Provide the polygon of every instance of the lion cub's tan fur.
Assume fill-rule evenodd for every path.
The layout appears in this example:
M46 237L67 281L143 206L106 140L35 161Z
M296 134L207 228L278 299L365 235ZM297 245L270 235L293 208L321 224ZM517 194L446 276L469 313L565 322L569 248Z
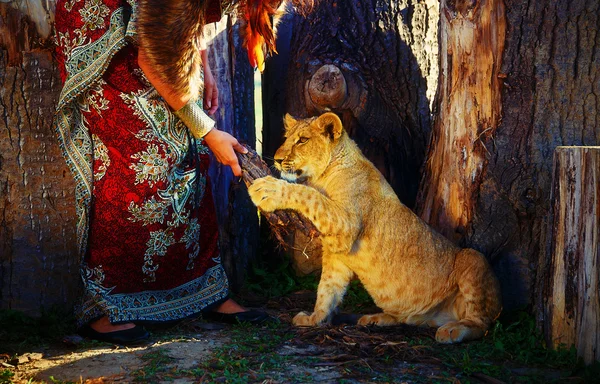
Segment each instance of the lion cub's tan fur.
M472 249L461 249L433 230L400 201L382 175L365 157L345 132L338 117L331 112L316 118L296 120L286 115L286 140L274 156L284 179L300 179L301 185L270 177L257 179L248 190L253 202L262 210L293 209L309 218L322 234L323 252L322 274L318 288L316 305L312 314L300 313L294 317L293 324L300 326L313 326L328 321L332 313L341 302L349 282L356 274L383 313L361 316L359 324L391 325L401 323L439 327L435 337L441 343L453 343L482 337L501 309L498 281L483 255Z

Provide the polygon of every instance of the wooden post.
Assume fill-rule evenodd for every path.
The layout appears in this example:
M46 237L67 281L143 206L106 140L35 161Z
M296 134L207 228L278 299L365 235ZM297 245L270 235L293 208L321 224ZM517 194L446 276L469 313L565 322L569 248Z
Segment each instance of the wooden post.
M548 220L547 248L544 252L541 267L542 301L541 326L549 346L557 347L562 344L568 347L574 344L578 353L587 364L600 359L600 147L574 147L562 146L556 148L554 155L554 174L552 196L553 207Z

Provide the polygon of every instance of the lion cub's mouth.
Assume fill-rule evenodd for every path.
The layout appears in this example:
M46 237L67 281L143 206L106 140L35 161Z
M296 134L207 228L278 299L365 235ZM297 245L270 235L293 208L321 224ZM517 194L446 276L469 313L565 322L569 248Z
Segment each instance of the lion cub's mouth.
M281 178L289 182L294 183L301 183L307 179L306 175L305 175L303 170L299 169L297 169L292 172L283 170L281 172Z

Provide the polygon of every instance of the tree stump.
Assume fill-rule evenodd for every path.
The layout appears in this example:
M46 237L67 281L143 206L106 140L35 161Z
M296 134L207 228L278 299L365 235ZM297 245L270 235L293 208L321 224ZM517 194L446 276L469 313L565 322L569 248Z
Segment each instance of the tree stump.
M541 325L548 345L556 347L562 344L568 347L574 344L579 354L587 364L600 359L600 147L578 147L562 146L556 148L554 155L554 174L552 196L553 207L548 222L547 247L541 264L542 304Z

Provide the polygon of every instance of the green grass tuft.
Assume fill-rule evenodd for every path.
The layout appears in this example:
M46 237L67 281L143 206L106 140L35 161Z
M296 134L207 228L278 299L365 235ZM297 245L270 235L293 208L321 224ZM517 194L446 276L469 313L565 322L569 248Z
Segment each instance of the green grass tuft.
M273 372L281 370L284 364L291 357L281 356L276 352L282 345L292 339L293 335L285 328L278 324L270 324L265 328L247 324L240 324L233 327L230 334L231 338L227 344L214 351L211 359L205 362L197 368L188 372L205 381L212 382L216 381L230 383L260 382L271 379L278 379L272 376Z
M587 382L587 377L592 377L598 370L598 364L587 367L577 358L575 348L559 348L555 350L547 347L541 335L537 329L533 316L526 312L520 311L505 316L494 324L486 337L481 340L462 344L441 347L440 356L445 364L461 372L463 376L470 377L476 372L509 382L530 383L559 383L567 380L578 383Z
M144 362L144 366L132 373L135 382L152 383L161 381L162 377L169 369L174 360L172 357L170 357L164 349L155 349L141 356L141 358Z
M318 276L311 275L300 277L296 275L288 258L284 258L281 262L274 266L263 263L253 263L249 269L244 288L253 293L263 296L268 299L287 295L293 292L304 289L316 291L318 283Z
M73 315L62 310L54 308L41 311L41 316L37 317L29 316L21 312L13 310L0 310L0 338L3 342L5 350L2 352L14 353L18 353L27 349L33 346L37 346L59 341L64 335L75 331L75 321Z
M7 369L3 369L5 370L0 371L0 384L10 384L13 382L12 379L14 377L14 373Z

